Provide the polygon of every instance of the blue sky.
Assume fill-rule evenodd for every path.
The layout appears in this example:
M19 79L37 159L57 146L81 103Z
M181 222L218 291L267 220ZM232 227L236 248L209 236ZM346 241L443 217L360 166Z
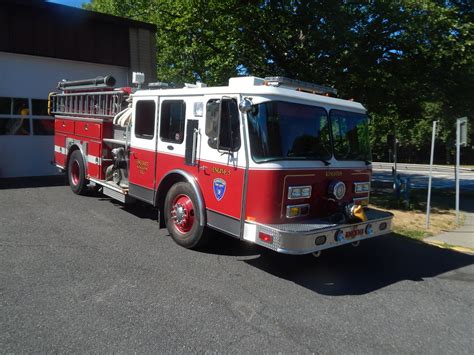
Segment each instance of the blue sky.
M91 1L87 0L48 0L48 2L51 2L65 5L75 7L81 7L82 3L87 3Z

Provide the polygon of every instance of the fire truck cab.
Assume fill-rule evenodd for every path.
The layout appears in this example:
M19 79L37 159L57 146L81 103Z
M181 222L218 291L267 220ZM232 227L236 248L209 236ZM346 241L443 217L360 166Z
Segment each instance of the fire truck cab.
M208 241L207 226L232 236L287 254L306 254L390 233L392 214L368 207L371 177L371 160L366 109L359 103L334 97L336 91L331 88L281 77L238 77L230 79L228 86L208 87L200 83L171 88L162 83L156 83L147 89L115 88L113 77L107 76L89 80L58 82L58 92L50 94L50 111L55 117L55 160L58 167L66 172L72 192L82 194L93 185L105 194L125 204L140 200L155 206L175 242L187 248L198 248ZM144 80L138 73L135 79L139 85Z

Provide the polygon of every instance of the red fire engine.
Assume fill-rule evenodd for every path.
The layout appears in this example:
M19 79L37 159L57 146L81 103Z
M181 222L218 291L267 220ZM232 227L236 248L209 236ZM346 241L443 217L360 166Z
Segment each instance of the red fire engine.
M207 226L243 240L249 241L282 253L319 255L321 250L350 243L357 245L361 240L390 233L392 214L367 207L369 199L371 176L371 161L366 110L360 103L335 98L336 91L332 88L281 77L239 77L230 79L228 86L208 87L202 83L188 84L181 88L171 88L163 83L150 84L149 89L140 89L144 75L134 72L134 89L127 87L114 88L115 80L109 76L88 80L58 82L58 92L50 94L50 112L55 115L55 160L58 167L66 172L73 192L80 195L92 186L101 189L102 193L123 203L141 200L157 208L173 239L185 248L198 248L208 240Z

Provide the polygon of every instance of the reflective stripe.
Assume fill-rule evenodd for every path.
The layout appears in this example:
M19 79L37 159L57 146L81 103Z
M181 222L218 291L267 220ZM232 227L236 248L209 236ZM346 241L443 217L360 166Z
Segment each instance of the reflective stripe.
M87 158L88 163L100 165L102 164L101 159L101 158L91 155L88 155Z
M67 152L66 148L59 146L55 145L54 148L55 152L66 155L67 153Z

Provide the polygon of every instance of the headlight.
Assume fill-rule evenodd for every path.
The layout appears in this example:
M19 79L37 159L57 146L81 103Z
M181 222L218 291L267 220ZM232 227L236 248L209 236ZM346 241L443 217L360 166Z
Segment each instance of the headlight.
M357 194L364 193L368 193L370 189L370 183L368 182L357 182L355 183L354 184L354 192Z
M299 186L295 187L289 187L288 190L288 199L295 199L310 198L312 189L311 186Z
M309 204L305 204L301 205L291 205L287 206L286 217L289 218L293 218L298 217L305 216L309 214Z
M339 200L343 198L346 192L346 186L343 182L339 181L334 181L330 183L328 191L329 195Z

